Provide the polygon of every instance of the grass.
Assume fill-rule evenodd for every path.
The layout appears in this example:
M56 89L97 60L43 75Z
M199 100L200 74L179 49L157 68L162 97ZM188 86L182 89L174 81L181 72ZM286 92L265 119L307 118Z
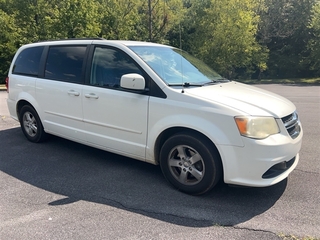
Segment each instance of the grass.
M263 79L259 80L255 79L249 80L235 80L241 82L248 84L287 84L306 85L320 85L320 78L288 78L290 79L284 78L286 79Z
M318 238L308 237L299 238L295 236L291 235L288 235L280 234L279 237L284 240L319 240Z

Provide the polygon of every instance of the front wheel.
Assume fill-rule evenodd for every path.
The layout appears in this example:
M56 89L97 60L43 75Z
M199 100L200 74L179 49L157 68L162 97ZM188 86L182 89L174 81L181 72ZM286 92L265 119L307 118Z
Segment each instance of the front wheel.
M222 169L220 157L216 150L207 139L200 135L193 135L186 133L179 133L169 138L162 146L160 154L160 165L165 178L174 186L181 191L190 194L197 195L206 193L216 185L220 179L222 174Z
M37 113L31 106L27 105L26 105L21 108L21 109L19 118L22 131L28 140L32 142L39 142L43 141L46 137L46 133L45 133L40 119Z

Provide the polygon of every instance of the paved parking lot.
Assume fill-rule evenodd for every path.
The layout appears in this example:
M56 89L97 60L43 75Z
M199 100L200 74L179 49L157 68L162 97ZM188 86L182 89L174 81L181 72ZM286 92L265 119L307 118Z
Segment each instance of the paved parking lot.
M88 147L52 136L46 143L36 144L28 142L23 136L18 123L9 118L5 102L7 96L6 92L0 92L0 137L1 141L0 162L0 239L214 239L279 239L285 235L320 238L320 86L259 85L259 87L278 93L288 98L296 104L304 131L304 138L298 166L287 180L269 188L236 188L221 184L207 195L198 197L190 196L174 190L164 179L159 167Z

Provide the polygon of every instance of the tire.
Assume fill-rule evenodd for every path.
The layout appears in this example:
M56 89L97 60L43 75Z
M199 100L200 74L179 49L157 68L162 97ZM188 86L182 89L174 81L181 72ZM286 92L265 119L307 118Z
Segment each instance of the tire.
M222 175L222 166L220 156L215 148L210 143L207 139L200 135L185 133L179 133L169 138L163 145L160 152L160 165L164 176L174 187L183 192L194 195L204 194L213 188L219 181Z
M44 131L43 126L39 117L36 111L30 105L26 105L21 108L21 109L19 118L22 131L26 138L30 141L36 143L44 141L46 139L47 135Z

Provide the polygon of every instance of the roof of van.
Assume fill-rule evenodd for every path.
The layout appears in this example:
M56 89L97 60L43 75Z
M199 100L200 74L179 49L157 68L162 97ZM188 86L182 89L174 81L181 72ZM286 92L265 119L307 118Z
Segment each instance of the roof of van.
M123 40L109 40L102 38L82 38L80 39L68 39L52 40L44 41L28 44L26 45L35 45L39 46L48 45L52 45L77 44L93 44L91 43L98 44L99 42L112 43L118 45L118 44L128 46L156 46L169 47L171 46L150 42L139 41Z

